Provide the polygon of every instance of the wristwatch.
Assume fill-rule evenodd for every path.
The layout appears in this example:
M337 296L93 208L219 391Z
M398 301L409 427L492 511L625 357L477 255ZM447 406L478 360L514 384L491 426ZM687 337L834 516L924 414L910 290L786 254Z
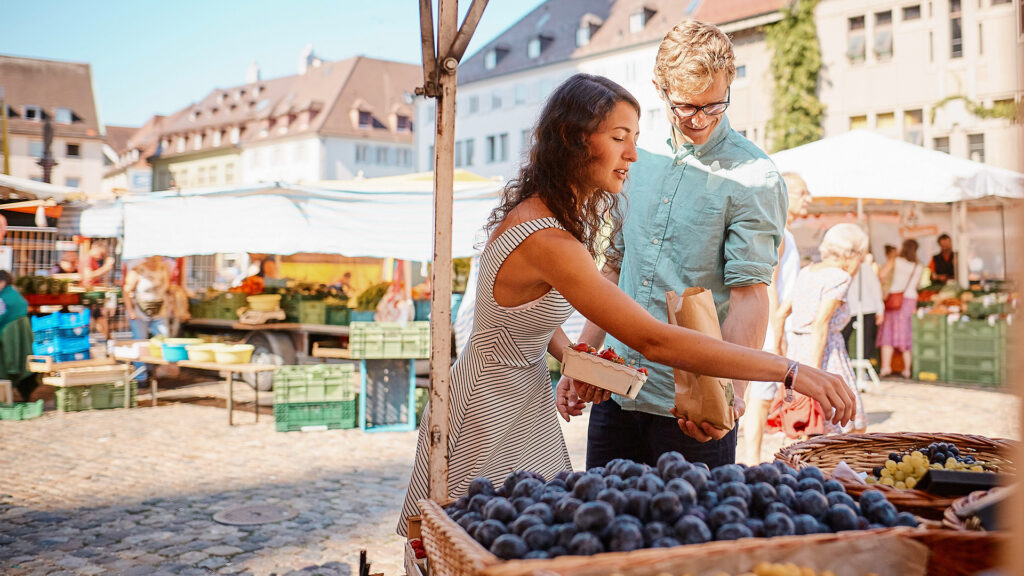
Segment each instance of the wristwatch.
M787 371L783 381L785 389L784 401L790 403L794 401L794 386L799 370L799 363L795 361L790 361Z

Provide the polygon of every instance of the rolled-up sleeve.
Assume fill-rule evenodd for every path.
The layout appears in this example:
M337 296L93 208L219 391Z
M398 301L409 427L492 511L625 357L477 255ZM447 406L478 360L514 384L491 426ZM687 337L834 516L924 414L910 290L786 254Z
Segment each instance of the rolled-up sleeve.
M788 198L784 182L777 171L771 171L766 176L762 186L751 186L732 203L727 235L724 247L724 284L729 287L743 287L761 283L770 284L774 267L778 262L778 250L781 243L788 207Z

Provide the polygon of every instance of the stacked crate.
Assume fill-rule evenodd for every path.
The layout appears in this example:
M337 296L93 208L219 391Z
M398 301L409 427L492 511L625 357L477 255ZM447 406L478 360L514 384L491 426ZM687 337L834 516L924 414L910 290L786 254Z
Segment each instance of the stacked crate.
M44 316L32 316L31 321L33 336L33 354L39 356L50 356L57 362L85 360L90 358L89 326L90 322L90 316L89 309L74 313L63 313L59 312Z
M274 372L274 410L277 431L292 431L308 429L348 429L357 427L357 402L355 388L355 372L353 364L321 364L305 366L282 366Z
M932 380L945 381L947 377L947 316L938 314L928 314L913 317L912 348L913 373L914 377L920 380Z
M349 341L351 357L355 359L405 359L426 358L430 357L430 322L412 322L405 324L382 322L352 322L350 326Z
M125 386L120 382L111 382L85 386L61 387L56 388L56 404L58 412L68 412L92 410L124 408L125 404L124 400ZM131 407L137 407L137 381L133 380L129 384L130 403Z
M983 320L962 318L948 324L948 377L949 381L998 386L1003 383L1005 371L1006 325L1005 320Z

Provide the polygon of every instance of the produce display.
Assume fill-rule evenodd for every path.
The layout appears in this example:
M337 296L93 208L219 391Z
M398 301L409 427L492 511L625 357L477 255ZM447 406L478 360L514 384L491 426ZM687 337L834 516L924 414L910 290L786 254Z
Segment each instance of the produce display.
M979 472L985 472L984 463L976 461L974 457L969 455L961 455L958 447L951 443L933 443L922 449L911 450L904 453L890 453L888 459L883 466L876 466L865 480L869 484L881 484L900 489L914 489L916 485L929 469L940 469Z
M826 480L820 469L808 466L798 472L781 461L754 466L724 465L711 470L701 463L689 463L677 452L662 454L656 468L620 458L585 472L561 472L549 481L533 471L513 471L497 489L485 478L475 478L464 495L446 508L446 513L484 547L502 559L552 558L564 555L587 555L745 538L798 535L919 525L912 513L898 512L879 490L864 491L859 502L853 499L837 480Z
M39 294L54 295L67 293L72 281L45 276L37 276L28 275L24 276L20 276L14 279L14 285L22 295L35 294Z
M575 351L587 353L620 365L626 365L625 359L619 356L611 346L600 351L584 342L580 342L570 347ZM647 375L649 371L644 367L636 368L637 372Z

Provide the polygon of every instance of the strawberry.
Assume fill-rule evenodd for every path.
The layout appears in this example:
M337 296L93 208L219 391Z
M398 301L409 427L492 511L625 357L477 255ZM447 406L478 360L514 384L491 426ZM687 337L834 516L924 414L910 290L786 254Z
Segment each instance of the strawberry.
M647 375L649 374L648 369L644 367L640 367L642 368L638 368L637 371L642 374Z
M607 360L614 361L618 357L614 349L610 347L603 350L598 356Z
M589 352L590 347L584 342L580 342L573 346L572 347L573 350L581 352Z

